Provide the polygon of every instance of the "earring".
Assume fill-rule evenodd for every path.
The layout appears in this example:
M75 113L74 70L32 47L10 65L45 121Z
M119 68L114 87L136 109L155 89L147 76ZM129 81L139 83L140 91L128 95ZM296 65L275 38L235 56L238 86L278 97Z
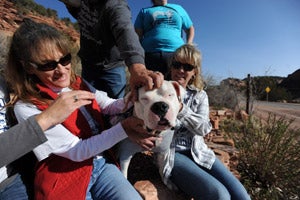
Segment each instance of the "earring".
M190 85L191 83L192 85L196 77L194 76L196 75L192 75L192 76L188 83Z

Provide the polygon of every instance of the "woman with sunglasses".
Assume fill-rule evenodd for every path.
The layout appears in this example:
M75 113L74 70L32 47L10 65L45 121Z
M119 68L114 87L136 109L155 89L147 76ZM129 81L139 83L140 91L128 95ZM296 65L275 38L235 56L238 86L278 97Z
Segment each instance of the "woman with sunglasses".
M164 166L160 170L164 183L170 188L177 188L195 200L201 199L214 200L249 200L250 198L242 184L238 180L221 162L215 155L213 151L205 144L203 137L210 132L212 128L209 118L209 108L208 97L206 93L203 89L203 80L201 74L201 54L194 45L186 44L176 50L170 62L170 75L172 80L177 81L180 85L186 89L186 94L183 100L183 106L181 111L178 116L178 122L175 128L175 131L169 154L167 159L158 160L159 163L164 162Z
M45 24L26 19L14 34L11 44L6 71L6 77L17 98L14 107L14 111L18 121L21 122L47 108L57 97L61 93L72 90L85 90L95 92L95 97L90 104L76 110L62 123L52 127L45 132L48 141L33 150L38 160L35 175L34 185L35 199L125 199L141 199L140 195L121 173L117 166L108 162L106 151L120 141L127 137L139 143L144 149L151 149L156 138L147 133L142 127L144 122L134 117L130 117L108 129L103 119L103 115L113 115L122 111L125 105L123 99L110 99L105 92L96 90L90 85L74 73L71 67L71 58L68 40L54 28ZM74 95L71 104L81 100L81 95Z

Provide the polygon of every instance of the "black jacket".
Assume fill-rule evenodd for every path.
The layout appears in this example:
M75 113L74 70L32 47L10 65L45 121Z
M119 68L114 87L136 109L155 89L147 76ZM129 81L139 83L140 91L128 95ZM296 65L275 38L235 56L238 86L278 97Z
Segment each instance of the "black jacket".
M104 0L98 1L82 0L80 8L77 9L68 7L69 11L78 21L80 28L80 46L79 57L81 58L83 65L82 67L89 67L86 65L95 66L106 68L110 68L124 63L128 66L135 63L139 63L144 64L144 51L135 32L131 19L131 12L126 1L124 0Z

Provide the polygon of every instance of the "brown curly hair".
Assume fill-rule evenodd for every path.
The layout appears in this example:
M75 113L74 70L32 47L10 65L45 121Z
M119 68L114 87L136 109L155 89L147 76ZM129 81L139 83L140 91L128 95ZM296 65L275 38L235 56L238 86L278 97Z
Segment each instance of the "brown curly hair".
M28 73L30 66L30 62L35 62L40 63L43 61L41 59L43 55L48 54L52 55L54 51L58 50L64 54L70 53L70 45L69 41L65 36L52 26L42 23L38 23L30 19L26 18L20 26L15 32L13 36L9 51L7 63L5 70L5 77L11 89L15 96L10 103L14 104L18 98L19 99L25 102L30 102L30 98L35 98L38 100L43 101L43 99L40 95L35 85L39 80L36 76ZM75 74L72 69L71 81L75 81Z

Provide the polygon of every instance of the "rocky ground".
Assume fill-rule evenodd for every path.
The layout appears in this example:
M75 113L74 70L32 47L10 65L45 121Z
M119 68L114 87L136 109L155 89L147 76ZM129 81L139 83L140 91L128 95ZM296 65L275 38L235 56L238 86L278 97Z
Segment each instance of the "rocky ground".
M53 26L67 34L71 39L73 41L79 44L79 33L71 26L67 26L64 22L54 18L45 17L31 12L23 13L19 13L13 3L7 0L0 0L0 30L5 31L9 33L13 33L20 24L24 18L28 17L39 22L46 23L52 26Z

